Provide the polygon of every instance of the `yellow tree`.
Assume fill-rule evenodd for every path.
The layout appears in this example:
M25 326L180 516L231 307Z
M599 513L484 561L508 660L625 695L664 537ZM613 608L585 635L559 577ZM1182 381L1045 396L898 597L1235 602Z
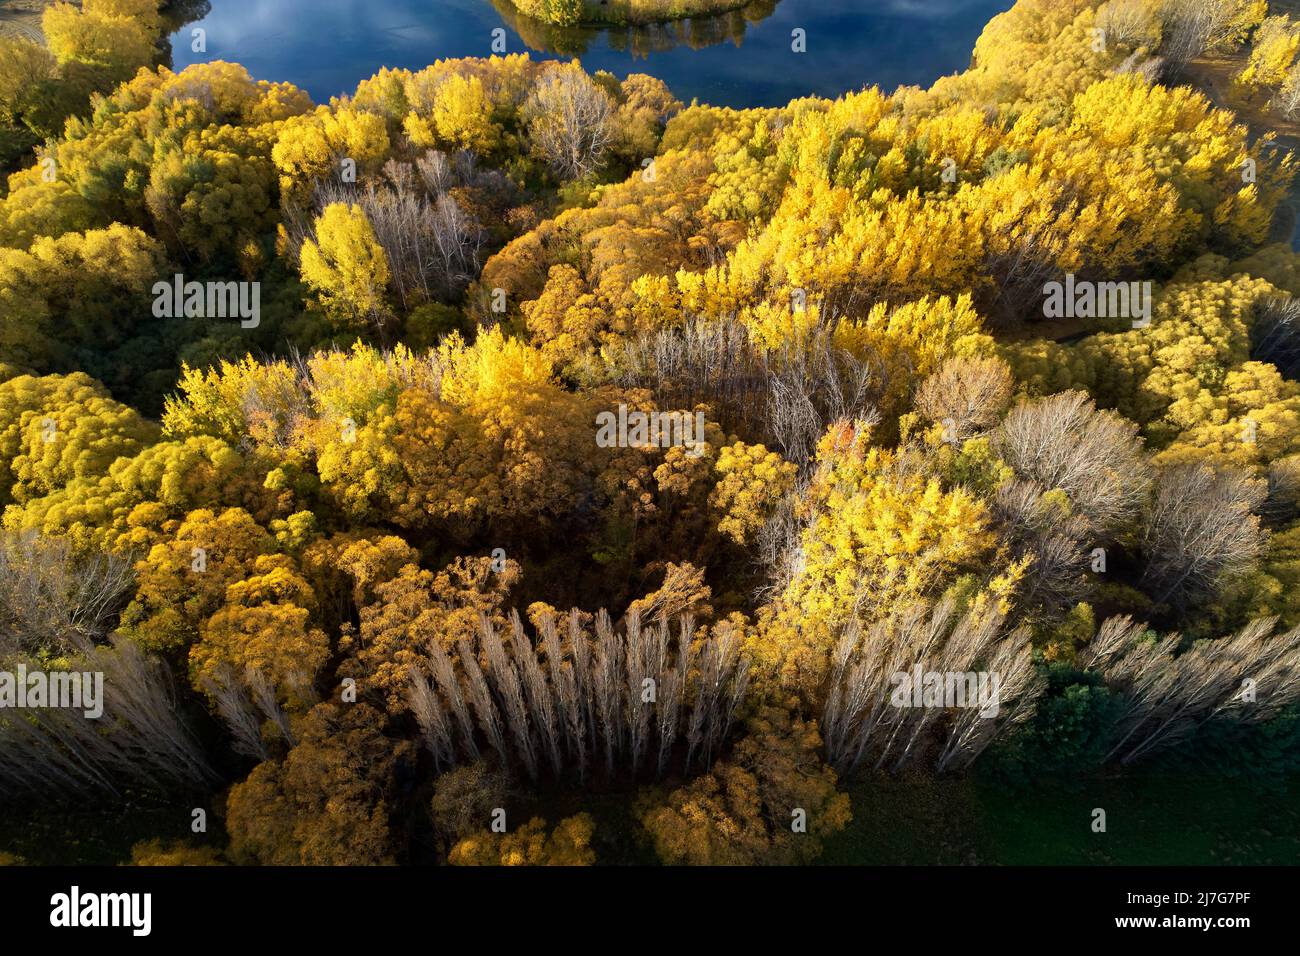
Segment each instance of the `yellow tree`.
M963 572L985 568L996 546L987 506L974 493L962 487L946 488L939 477L929 473L918 451L908 448L896 451L868 445L869 427L844 421L832 427L820 443L815 479L800 506L804 528L792 547L798 553L789 570L790 579L775 606L767 609L763 634L752 645L758 663L793 686L814 690L824 677L837 628L858 615L868 616L931 591Z
M992 544L985 505L962 488L945 489L937 477L928 476L910 451L896 451L868 445L865 428L843 423L829 432L819 447L820 469L806 504L810 521L802 539L804 567L791 586L789 601L803 613L819 619L842 620L856 608L887 607L934 586L946 574L975 562Z
M493 120L494 107L479 77L451 74L436 87L431 115L426 123L413 113L407 119L406 130L413 142L420 146L470 150L483 154L491 154L501 143L503 132L499 124Z
M133 410L113 400L101 385L80 372L65 376L17 376L0 383L0 503L23 502L52 493L78 478L101 478L118 459L132 457L156 439L156 431Z
M484 617L500 629L508 626L504 603L512 586L519 580L519 564L509 560L501 571L495 571L492 558L461 558L456 559L436 574L407 563L395 577L375 587L375 600L360 609L360 627L356 635L342 640L341 648L352 653L355 659L341 666L340 674L352 676L382 694L391 712L400 713L407 709L412 667L424 667L430 640L451 647L459 640L471 640L478 634Z
M378 242L367 217L359 206L334 203L325 208L315 222L314 238L303 242L300 267L303 281L317 293L321 305L340 329L362 330L372 326L382 329L388 314L385 295L390 273L386 254Z
M309 583L299 574L292 559L284 555L262 555L255 558L245 577L227 586L222 607L202 625L199 639L189 655L193 683L200 688L216 687L223 673L245 674L250 670L267 678L280 700L291 708L301 708L315 701L313 682L332 650L326 634L311 623L316 599Z
M82 63L105 70L111 78L124 79L137 68L146 65L153 56L159 19L156 4L151 0L88 0L79 7L66 3L57 3L46 8L42 18L42 29L51 50L61 64Z
M376 113L348 108L332 109L320 106L315 112L291 118L280 129L271 155L280 174L280 192L288 202L305 205L317 181L341 176L343 160L354 162L358 178L377 169L390 154L390 143L384 118Z
M283 761L267 761L257 766L245 781L232 787L227 802L227 829L230 835L229 855L235 863L271 865L386 865L394 862L388 807L395 791L394 776L398 766L411 760L414 752L409 742L388 740L382 733L382 717L363 702L352 704L321 703L293 723L297 743Z
M122 628L144 646L164 651L187 646L197 638L200 630L227 601L227 588L249 579L256 571L258 557L270 555L276 545L270 534L242 509L230 508L219 513L206 509L192 510L166 539L154 545L137 565L138 583L134 602L123 612Z
M797 466L761 445L749 445L737 442L720 448L715 468L719 478L709 494L709 505L714 514L717 530L739 545L746 545L770 517L773 510L785 495L794 488Z
M765 706L749 724L749 734L737 744L732 755L707 773L668 795L664 803L650 806L639 814L661 860L667 864L718 865L793 864L810 862L820 854L825 839L843 829L851 819L849 796L836 791L836 774L820 760L821 738L815 723L805 721L779 707Z
M106 229L64 234L56 238L38 238L27 251L0 248L0 348L5 354L40 366L58 359L67 361L70 352L91 344L97 352L118 344L150 315L149 290L162 273L162 247L139 229L115 224Z
M535 817L513 832L497 833L490 830L464 838L452 846L447 861L454 866L583 866L595 863L595 855L590 846L595 823L589 814L581 813L560 821L548 833L544 819Z

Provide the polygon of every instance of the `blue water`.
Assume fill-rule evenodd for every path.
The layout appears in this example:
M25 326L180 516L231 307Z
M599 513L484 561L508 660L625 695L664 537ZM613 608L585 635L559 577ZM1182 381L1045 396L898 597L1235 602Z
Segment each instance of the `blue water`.
M761 0L737 13L658 27L561 30L521 18L502 0L417 0L211 0L211 10L173 35L174 68L220 58L243 63L257 79L290 81L307 90L317 103L349 91L383 66L420 68L440 58L490 55L493 29L505 28L507 52L529 52L536 56L579 57L588 70L604 69L614 73L646 72L665 80L679 98L735 107L781 105L796 97L814 94L832 96L873 84L890 90L902 84L928 85L938 77L966 68L975 39L991 16L1012 6L1012 0ZM791 52L791 32L798 27L806 31L807 53ZM206 30L206 53L191 52L191 29Z

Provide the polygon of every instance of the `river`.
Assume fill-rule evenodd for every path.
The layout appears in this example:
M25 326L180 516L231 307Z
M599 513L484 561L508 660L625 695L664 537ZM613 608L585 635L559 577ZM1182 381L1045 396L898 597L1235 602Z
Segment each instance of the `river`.
M928 85L938 77L967 68L974 42L990 17L1011 7L1012 0L763 0L731 14L643 28L555 28L521 17L503 0L212 0L206 16L186 24L172 38L174 68L217 59L241 62L259 79L289 81L307 90L318 103L350 90L383 66L420 68L440 58L490 55L494 30L503 29L507 52L527 52L540 57L579 57L588 71L645 72L665 80L679 98L738 108L781 105L803 95L835 96L873 83L890 91L899 85ZM792 32L805 31L806 53L792 53ZM192 30L205 30L206 51L194 52Z

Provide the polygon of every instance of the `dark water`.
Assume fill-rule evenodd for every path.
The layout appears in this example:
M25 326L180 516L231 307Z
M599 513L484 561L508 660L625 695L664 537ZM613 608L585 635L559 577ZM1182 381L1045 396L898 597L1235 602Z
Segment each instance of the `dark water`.
M420 68L440 58L490 55L493 29L505 28L507 52L529 52L536 56L579 57L588 70L604 69L614 73L646 72L665 80L679 98L735 107L782 105L795 97L814 94L832 96L873 83L889 90L901 84L929 85L935 78L966 68L975 39L992 15L1010 8L1014 0L759 0L732 14L646 28L592 28L558 29L519 16L505 0L212 0L209 12L172 35L175 68L218 58L242 63L259 79L286 80L306 89L317 103L350 90L382 66ZM206 53L191 52L191 29L206 29ZM791 52L791 34L796 27L805 30L807 53Z

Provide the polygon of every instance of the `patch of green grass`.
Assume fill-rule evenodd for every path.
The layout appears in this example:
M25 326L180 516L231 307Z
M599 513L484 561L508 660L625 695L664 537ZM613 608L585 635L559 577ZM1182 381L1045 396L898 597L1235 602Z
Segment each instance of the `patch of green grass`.
M928 778L894 779L881 775L862 782L851 788L853 820L845 830L827 842L820 863L831 865L952 865L990 862L984 858L979 812L973 788L963 779Z
M829 844L821 862L831 864L1172 865L1300 864L1300 779L1219 779L1193 776L1137 775L1072 781L1040 781L1029 787L1014 787L988 780L873 779L852 787L854 822ZM1106 833L1093 832L1093 812L1097 807L1106 811Z
M1300 861L1300 781L1205 778L1193 776L1134 776L1038 786L1020 793L979 784L985 824L998 862L1009 864L1189 865L1295 864ZM1099 808L1106 812L1106 833L1092 831L1093 810Z
M0 853L9 853L32 865L75 865L112 866L130 862L131 849L136 843L160 837L165 844L177 840L192 840L221 844L225 838L218 833L222 824L215 819L208 802L201 799L164 799L127 794L121 802L107 800L101 797L87 797L84 804L76 806L42 803L0 806ZM208 835L191 834L191 810L196 807L208 807L207 823Z

